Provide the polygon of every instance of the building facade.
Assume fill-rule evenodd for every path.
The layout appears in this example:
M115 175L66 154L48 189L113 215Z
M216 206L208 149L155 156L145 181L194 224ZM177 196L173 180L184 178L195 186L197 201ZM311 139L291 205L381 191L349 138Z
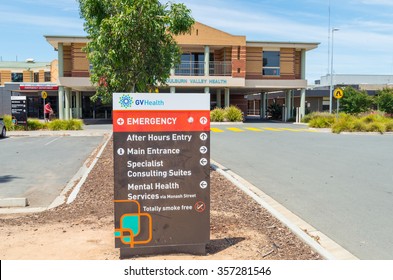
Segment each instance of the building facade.
M280 91L285 93L285 102L289 117L293 115L294 99L294 91L299 90L301 93L297 102L300 107L300 114L304 115L305 109L305 93L307 85L305 78L306 52L316 48L319 43L247 41L245 36L235 36L197 22L193 27L191 34L182 35L175 38L181 49L182 53L180 65L172 69L167 84L159 88L159 93L193 93L210 94L211 107L225 107L231 105L237 105L246 115L258 115L262 118L266 117L269 94ZM111 118L111 105L90 102L90 98L95 92L95 87L91 84L89 76L91 66L83 49L89 40L85 37L51 36L45 36L46 40L58 51L58 113L60 119L79 118ZM250 99L251 95L258 98ZM259 103L254 101L259 98Z
M28 117L35 118L43 118L43 100L41 94L44 89L47 93L46 101L53 102L56 108L57 104L58 86L57 84L58 70L57 60L50 62L37 62L33 59L28 59L25 61L18 61L12 62L4 61L0 61L0 115L7 114L11 114L11 96L16 96L20 95L27 96L28 104Z

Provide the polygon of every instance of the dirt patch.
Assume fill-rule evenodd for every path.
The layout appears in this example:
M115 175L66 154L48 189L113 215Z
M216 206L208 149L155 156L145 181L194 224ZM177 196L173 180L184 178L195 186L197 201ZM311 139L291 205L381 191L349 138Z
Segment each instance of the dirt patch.
M114 204L113 199L113 147L111 139L107 146L72 204L65 204L50 210L34 214L0 216L0 259L15 259L64 260L68 259L75 260L114 260L119 259L119 250L114 248L113 223ZM322 259L319 255L301 241L287 228L254 201L217 172L211 171L211 240L207 247L207 256L197 256L184 254L152 256L137 259L221 259L228 260L232 259L249 260L268 259L281 260L305 260Z

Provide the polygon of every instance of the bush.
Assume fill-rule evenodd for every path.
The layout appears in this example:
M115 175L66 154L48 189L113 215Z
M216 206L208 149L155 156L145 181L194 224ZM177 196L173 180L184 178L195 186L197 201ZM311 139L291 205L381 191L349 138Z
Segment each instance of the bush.
M385 132L386 132L386 127L384 123L382 122L372 122L367 125L367 131L370 132L378 132L382 134Z
M352 114L356 114L369 111L371 106L373 105L373 98L368 95L366 91L358 91L351 87L346 87L344 90L344 95L340 102L340 110L341 110L346 113Z
M237 107L232 105L232 106L225 108L225 118L227 121L234 122L239 122L243 121L243 114L241 110Z
M382 134L387 131L393 131L393 119L385 117L383 115L376 113L372 113L367 115L359 116L355 116L342 113L338 119L336 120L332 126L332 132L339 133L344 131L351 132L378 132Z
M344 131L351 132L356 130L354 130L355 124L356 124L356 126L360 127L356 122L356 117L343 113L341 113L337 119L334 119L334 123L332 123L332 132L335 133L340 133Z
M43 123L37 119L28 119L27 122L28 130L38 130L42 129L47 128L47 125L44 123Z
M333 116L329 113L325 112L313 112L308 114L307 114L302 118L301 122L308 123L313 119L317 118L318 117L324 117L329 118Z
M376 99L379 110L381 110L389 114L393 114L393 89L385 88L382 90L377 92L377 94Z
M61 120L57 119L47 123L47 125L49 130L81 130L82 128L83 123L82 120L77 119L65 120Z
M269 105L267 110L270 115L272 119L278 120L282 118L282 110L283 106L278 104L279 103L274 102L273 104Z
M27 119L27 130L31 131L36 130L48 129L51 130L82 130L83 125L83 121L79 119L64 120L60 120L56 119L48 123L44 123L37 119ZM18 131L25 130L25 126L21 125L15 125L12 121L12 116L8 115L5 115L2 117L8 131Z
M216 108L210 112L210 118L212 122L223 122L225 119L225 110L221 108Z
M330 128L334 122L335 120L335 115L326 113L323 113L319 114L315 114L308 122L310 127L317 128Z
M67 122L66 130L82 130L83 122L82 120L78 119L72 119L68 121Z

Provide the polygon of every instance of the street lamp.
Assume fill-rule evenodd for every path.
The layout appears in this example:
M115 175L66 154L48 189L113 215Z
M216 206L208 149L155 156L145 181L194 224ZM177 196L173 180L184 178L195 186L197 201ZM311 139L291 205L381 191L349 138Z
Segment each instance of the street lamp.
M332 33L331 54L331 59L330 76L330 84L329 91L330 89L329 106L329 112L331 115L332 111L332 107L333 89L333 58L334 34L335 31L339 31L339 29L337 28L332 28L331 33Z

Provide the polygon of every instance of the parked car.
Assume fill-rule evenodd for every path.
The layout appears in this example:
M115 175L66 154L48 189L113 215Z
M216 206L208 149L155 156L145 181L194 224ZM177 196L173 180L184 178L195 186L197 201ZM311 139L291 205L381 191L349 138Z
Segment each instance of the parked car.
M2 138L6 137L6 129L5 124L2 117L1 119L0 117L0 138Z

